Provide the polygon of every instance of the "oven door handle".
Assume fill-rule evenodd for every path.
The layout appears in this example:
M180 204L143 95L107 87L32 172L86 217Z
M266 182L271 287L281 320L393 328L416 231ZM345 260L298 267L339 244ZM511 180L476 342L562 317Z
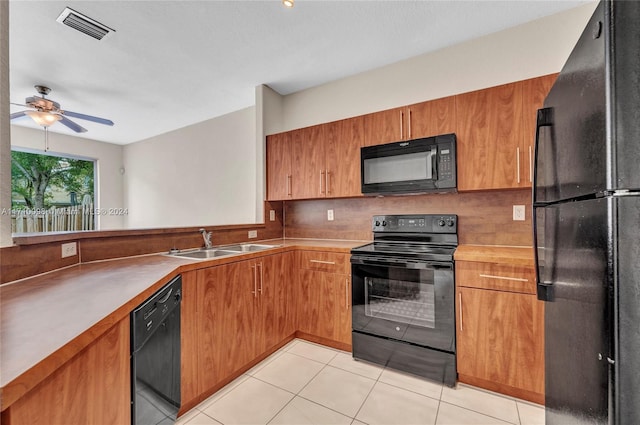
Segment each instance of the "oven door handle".
M352 264L401 268L410 269L431 269L435 270L440 269L451 269L453 264L445 262L437 262L417 260L392 258L372 257L365 257L352 255L351 260Z

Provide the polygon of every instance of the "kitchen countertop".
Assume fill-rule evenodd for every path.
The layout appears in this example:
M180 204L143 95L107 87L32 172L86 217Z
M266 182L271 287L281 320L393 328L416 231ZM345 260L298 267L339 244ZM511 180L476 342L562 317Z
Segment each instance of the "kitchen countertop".
M321 240L315 239L277 239L249 242L281 245L272 249L207 260L197 260L160 254L134 257L80 264L0 286L0 330L2 337L0 348L0 386L2 390L2 411L85 348L99 336L125 317L135 308L177 274L184 272L296 249L340 252L349 253L351 248L364 244L368 241Z

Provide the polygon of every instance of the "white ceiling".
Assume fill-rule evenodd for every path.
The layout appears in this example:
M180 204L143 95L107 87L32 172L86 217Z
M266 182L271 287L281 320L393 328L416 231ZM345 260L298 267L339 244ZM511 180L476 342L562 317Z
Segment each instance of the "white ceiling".
M89 130L83 137L119 144L128 144L253 105L255 86L265 84L285 95L432 51L568 9L589 2L564 0L458 1L365 1L296 0L294 9L285 9L279 0L245 1L144 1L50 1L10 0L10 73L11 101L20 103L35 93L34 84L43 84L52 88L50 98L60 103L63 109L112 119L116 126L110 127L74 119ZM98 41L57 22L56 17L68 6L116 30L115 34ZM75 134L57 122L49 129L54 132ZM37 127L29 118L22 118L14 124ZM25 109L12 105L11 112Z

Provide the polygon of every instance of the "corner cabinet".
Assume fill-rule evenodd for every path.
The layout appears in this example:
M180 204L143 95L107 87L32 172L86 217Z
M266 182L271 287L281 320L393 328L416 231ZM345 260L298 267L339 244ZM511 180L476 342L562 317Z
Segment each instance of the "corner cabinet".
M357 117L267 136L267 200L304 199L350 197L361 195L360 172L360 149L362 145L364 126L364 117Z
M533 265L523 263L522 256L509 263L509 257L497 258L488 258L484 261L456 261L456 280L457 368L460 381L470 384L542 404L544 403L544 304L536 299ZM505 250L510 248L493 248Z
M291 264L290 253L270 255L198 270L196 276L195 314L191 314L191 321L195 320L195 327L188 325L192 340L189 346L196 354L184 353L183 358L191 356L191 361L197 363L197 392L186 400L192 400L200 395L210 393L247 368L259 357L275 347L295 332L294 316L290 310L289 280Z

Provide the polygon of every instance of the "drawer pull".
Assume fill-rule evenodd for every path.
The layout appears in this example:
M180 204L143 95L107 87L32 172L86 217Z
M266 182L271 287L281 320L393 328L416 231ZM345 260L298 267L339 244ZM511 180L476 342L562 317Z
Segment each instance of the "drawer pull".
M528 282L528 279L512 277L508 277L492 275L483 274L479 274L480 277L496 279L512 281L524 282Z
M312 263L326 264L330 265L334 265L337 264L333 261L326 261L318 260L310 259L312 260L308 260Z

